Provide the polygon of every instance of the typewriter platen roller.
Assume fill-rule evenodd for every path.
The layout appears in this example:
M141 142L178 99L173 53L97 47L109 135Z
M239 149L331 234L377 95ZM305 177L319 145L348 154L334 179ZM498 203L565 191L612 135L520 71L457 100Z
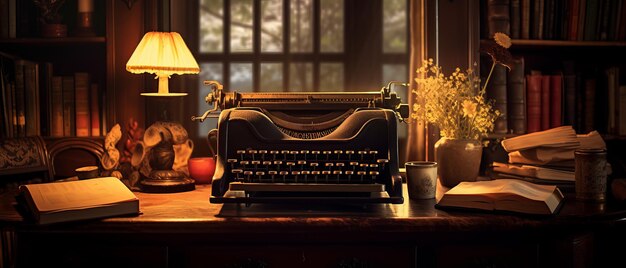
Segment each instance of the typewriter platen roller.
M211 114L220 110L217 131L210 131L209 140L217 140L216 167L213 179L210 202L215 203L321 202L362 203L403 203L402 183L398 168L397 135L397 122L408 116L408 106L400 102L399 98L386 87L379 92L331 93L251 93L223 92L220 84L209 82L213 90L205 99L215 107L200 117L193 119L202 121Z

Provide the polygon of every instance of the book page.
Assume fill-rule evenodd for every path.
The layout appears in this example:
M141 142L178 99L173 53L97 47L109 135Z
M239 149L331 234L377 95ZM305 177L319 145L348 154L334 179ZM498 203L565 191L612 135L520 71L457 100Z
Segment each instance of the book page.
M444 194L447 195L493 195L512 194L521 196L530 199L544 201L554 192L556 186L542 185L538 185L519 180L509 179L497 179L499 180L470 182L462 182Z
M99 178L86 180L66 182L59 182L39 184L24 185L19 188L23 191L29 191L35 204L40 212L50 212L84 208L95 207L103 205L118 203L137 199L135 195L118 179L113 177Z

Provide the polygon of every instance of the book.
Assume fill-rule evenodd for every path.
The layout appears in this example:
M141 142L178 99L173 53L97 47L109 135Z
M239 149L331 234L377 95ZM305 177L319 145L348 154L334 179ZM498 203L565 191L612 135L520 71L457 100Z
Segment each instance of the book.
M513 61L513 66L510 72L507 73L507 93L508 101L507 99L508 125L509 130L516 134L522 134L526 133L526 106L525 89L524 62L524 58L518 58Z
M18 202L24 206L38 224L48 224L125 215L139 215L139 199L116 177L104 177L84 180L22 185L19 188Z
M83 72L78 72L74 74L75 107L75 118L76 136L83 137L90 136L91 125L90 110L90 84L90 77L89 73Z
M90 120L91 126L91 135L94 136L100 136L100 114L99 93L98 84L91 84L90 91L91 89L90 98L90 105L91 109L90 113L91 121Z
M63 107L63 136L76 136L76 130L75 126L76 122L75 111L75 85L74 76L62 76L62 85Z
M580 145L580 142L577 138L576 132L574 130L571 126L562 126L560 127L554 128L543 131L536 132L523 135L506 139L505 139L500 143L506 151L509 152L533 148L542 146L547 147L559 147L563 148L568 147L574 148Z
M50 108L50 136L60 137L64 135L64 122L63 91L62 76L53 76L51 83L51 94L50 101L51 99Z
M530 21L530 12L531 0L521 0L521 18L520 31L520 35L521 39L530 39L530 26L531 28Z
M593 131L587 134L577 134L575 139L579 142L577 146L573 146L573 144L560 146L550 146L550 144L546 144L533 148L520 150L509 152L509 163L539 165L548 165L566 167L574 167L574 153L576 149L583 148L606 149L606 145L600 134L596 131Z
M509 0L488 0L487 3L488 32L489 38L493 37L496 32L501 32L510 35L510 29Z
M542 76L539 74L531 74L526 76L527 81L526 98L526 102L527 107L526 112L527 124L526 131L529 133L536 132L541 130L541 98Z
M551 89L550 84L551 86L550 75L542 75L541 98L541 130L546 130L550 128L550 123L551 101L550 97Z
M573 170L569 170L553 168L542 166L529 165L509 164L504 163L494 162L493 167L494 172L502 173L520 176L527 177L535 178L548 181L560 181L575 182L575 173Z
M467 182L462 182L445 193L437 203L438 207L450 207L474 209L490 211L507 211L528 214L550 215L555 214L562 203L564 197L558 186L548 185L540 185L520 180L510 179L498 179L498 180Z
M619 114L618 119L619 120L618 125L619 131L619 135L626 136L626 86L620 86L619 89L619 104L617 109L619 110Z
M521 35L521 1L523 0L511 0L510 3L510 16L509 14L510 22L510 37L513 39L520 39Z
M562 89L563 91L562 84L562 79L563 79L561 74L556 75L551 75L550 78L550 124L549 122L550 128L554 128L562 125L562 94L563 96Z
M507 68L500 65L494 67L491 79L486 89L486 96L491 99L495 100L494 108L500 111L500 116L495 120L494 125L494 133L508 133L507 98Z

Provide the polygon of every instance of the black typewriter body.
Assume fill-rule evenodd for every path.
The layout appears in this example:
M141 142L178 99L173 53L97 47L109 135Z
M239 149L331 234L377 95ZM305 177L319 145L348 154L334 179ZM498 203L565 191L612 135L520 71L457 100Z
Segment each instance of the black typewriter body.
M401 178L398 166L397 134L398 112L375 103L373 96L384 96L384 94L332 94L280 93L276 94L256 93L233 93L232 97L221 95L231 107L222 105L216 131L209 132L209 140L213 139L216 144L216 168L212 182L211 203L291 203L296 202L365 203L403 203ZM400 102L394 101L395 107ZM238 102L231 101L238 98Z

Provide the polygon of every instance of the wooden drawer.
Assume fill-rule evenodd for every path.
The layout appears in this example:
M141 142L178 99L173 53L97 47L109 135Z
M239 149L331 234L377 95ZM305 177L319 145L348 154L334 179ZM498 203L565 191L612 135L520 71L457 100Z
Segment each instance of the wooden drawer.
M416 267L415 247L408 246L347 244L333 245L298 245L276 244L256 244L258 245L211 247L186 247L170 251L172 263L179 263L185 267L319 267Z

